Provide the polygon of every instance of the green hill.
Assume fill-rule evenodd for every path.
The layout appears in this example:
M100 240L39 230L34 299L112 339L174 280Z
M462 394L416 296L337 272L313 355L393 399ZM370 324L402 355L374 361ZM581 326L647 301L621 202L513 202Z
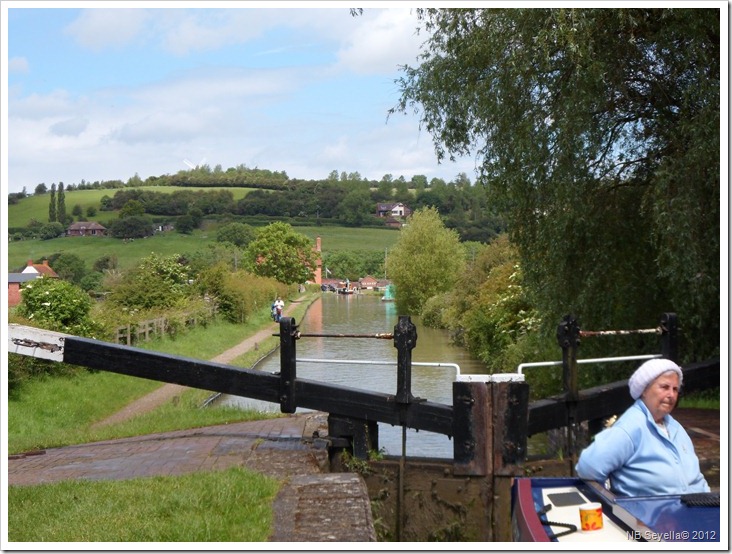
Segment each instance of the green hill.
M22 199L16 204L10 205L8 211L8 228L26 227L34 219L42 223L48 222L50 191L42 195L32 195ZM124 189L102 189L100 190L77 190L65 191L65 199L66 211L70 214L75 205L79 203L85 215L88 207L93 207L97 209L97 214L92 219L103 224L117 217L117 212L111 211L99 211L100 200L105 196L113 197L116 192ZM157 192L169 194L178 190L202 190L207 191L216 190L215 188L195 187L157 186L153 187L135 187L141 190L151 190ZM235 201L241 199L253 189L232 187L225 189L232 192Z

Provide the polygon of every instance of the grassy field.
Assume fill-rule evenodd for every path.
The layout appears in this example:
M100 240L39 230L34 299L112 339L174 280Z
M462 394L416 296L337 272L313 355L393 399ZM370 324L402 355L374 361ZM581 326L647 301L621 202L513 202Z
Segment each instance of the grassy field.
M190 253L205 247L207 243L215 241L215 233L197 231L188 236L174 232L161 233L148 238L125 241L110 237L64 237L48 240L33 240L13 241L8 244L8 271L14 271L25 266L29 259L37 260L55 253L73 253L85 260L89 269L95 260L104 255L113 255L117 257L119 270L133 267L137 261L153 253L163 256Z
M189 236L174 232L159 233L151 237L126 242L112 237L64 237L48 240L27 240L8 242L8 271L16 271L24 267L29 259L37 260L55 253L74 253L86 261L89 268L94 261L104 255L116 255L119 269L126 269L133 266L136 261L153 253L163 256L174 254L187 254L203 248L216 240L216 229L210 226L207 230L197 230ZM298 232L311 238L314 245L316 236L321 236L322 249L324 253L346 250L370 250L382 252L387 248L391 248L399 236L399 232L391 229L367 229L325 226L298 227L293 228Z
M23 199L17 204L9 206L8 213L8 224L10 228L27 226L32 219L44 223L48 222L50 191L42 195L32 195ZM95 207L98 211L93 220L103 224L112 219L116 219L118 214L113 211L99 211L101 197L107 196L113 197L118 189L105 189L103 190L79 190L65 191L65 197L66 211L70 214L75 205L79 203L85 215L88 207ZM157 192L169 194L177 190L217 190L216 188L202 187L169 187L135 187L141 190L151 190ZM227 187L232 193L235 201L241 199L253 189L231 187Z

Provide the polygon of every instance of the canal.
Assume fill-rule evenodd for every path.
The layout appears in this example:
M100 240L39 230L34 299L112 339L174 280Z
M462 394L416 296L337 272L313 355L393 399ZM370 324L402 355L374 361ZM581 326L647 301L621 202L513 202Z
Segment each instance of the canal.
M297 360L312 359L343 362L331 363L298 361L297 377L305 379L377 392L395 394L397 385L397 351L392 340L365 338L337 338L303 337L296 342ZM382 302L379 295L367 294L342 295L324 292L309 308L303 319L297 322L301 334L365 334L392 333L399 317L394 302ZM457 364L461 374L486 374L485 366L462 349L451 344L446 331L431 329L421 325L418 318L411 317L417 329L417 342L412 354L413 363ZM452 406L452 385L457 371L452 367L423 366L419 365L412 368L412 394L416 397ZM407 456L453 458L452 440L443 435L409 429L407 433L406 452ZM388 455L400 455L402 451L402 427L379 423L379 447ZM279 404L264 402L241 397L222 396L217 403L264 411L279 411ZM280 357L277 351L261 361L255 368L272 373L280 371ZM350 361L385 361L378 365L361 365Z

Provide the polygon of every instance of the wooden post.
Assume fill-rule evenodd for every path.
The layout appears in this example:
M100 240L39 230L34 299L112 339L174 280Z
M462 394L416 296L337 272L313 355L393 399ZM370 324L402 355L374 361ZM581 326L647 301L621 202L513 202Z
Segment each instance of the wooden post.
M662 331L661 342L661 348L662 356L675 362L678 363L678 322L676 313L663 313L660 322Z
M486 528L479 531L482 540L497 541L511 541L511 487L514 476L521 473L520 464L525 460L527 443L529 386L523 382L504 381L500 382L453 382L453 415L454 475L483 478L485 483L485 493L482 497L483 504L480 509L485 513Z
M569 474L574 476L574 468L576 461L575 431L577 403L579 399L577 365L577 352L580 342L580 329L577 321L572 315L567 315L560 323L557 329L557 338L562 351L563 379L567 417L567 461L569 465Z
M416 347L417 335L416 327L411 321L410 316L399 316L398 322L394 329L394 345L397 349L397 385L396 402L403 404L408 404L415 400L411 393L411 364L412 350Z
M525 461L527 450L528 411L529 385L523 382L501 382L491 384L492 403L493 449L492 485L493 495L491 535L494 542L512 542L511 509L511 489L515 475L523 474L520 465Z
M296 347L295 343L297 336L297 326L294 318L288 317L282 317L280 320L280 346L281 350L280 377L281 382L280 391L280 408L283 413L295 413L297 405L295 394L296 368Z
M492 468L492 398L488 390L488 384L483 382L477 382L455 381L453 385L453 436L454 470L455 475L462 475L485 476L489 475Z

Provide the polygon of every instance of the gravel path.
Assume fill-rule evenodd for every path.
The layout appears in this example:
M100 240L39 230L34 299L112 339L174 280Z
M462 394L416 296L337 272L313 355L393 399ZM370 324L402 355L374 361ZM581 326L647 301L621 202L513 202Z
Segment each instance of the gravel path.
M125 421L137 415L149 412L159 406L169 402L174 402L188 388L181 385L166 383L161 387L131 403L118 412L94 424L92 429ZM228 364L240 356L254 349L277 331L279 326L275 322L244 340L240 343L210 360L217 363ZM283 315L289 316L303 299L301 298L291 302L283 311Z

